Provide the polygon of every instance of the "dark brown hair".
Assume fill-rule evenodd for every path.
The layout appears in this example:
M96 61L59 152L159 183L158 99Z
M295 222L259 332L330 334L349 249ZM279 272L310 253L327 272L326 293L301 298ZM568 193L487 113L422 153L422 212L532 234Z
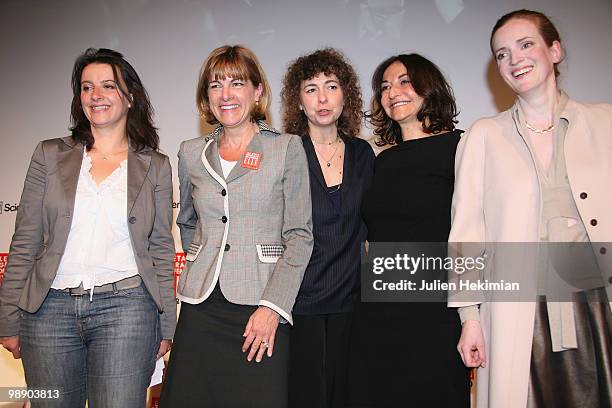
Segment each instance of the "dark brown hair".
M83 110L80 97L81 93L81 83L82 73L85 67L91 64L108 64L112 68L114 80L120 93L130 102L131 106L127 114L126 132L131 147L138 151L145 147L149 147L154 150L158 150L159 144L159 137L157 133L157 129L153 124L153 109L147 92L134 68L124 59L122 54L114 50L101 48L101 49L89 48L78 57L74 64L71 81L73 96L71 107L71 130L73 139L84 144L88 151L93 146L94 142L90 123Z
M307 117L300 108L300 93L302 81L309 80L322 73L329 76L333 74L337 77L344 96L344 105L342 113L338 119L337 127L340 134L344 137L355 137L359 135L361 122L363 115L362 109L363 105L359 81L354 69L343 54L334 48L325 48L300 57L290 63L282 82L283 86L281 93L281 103L283 111L283 127L285 132L304 136L308 135L309 130Z
M457 122L456 118L458 114L452 89L437 66L429 60L418 54L407 54L393 56L382 62L376 69L373 75L372 84L373 95L370 112L366 113L366 118L374 127L374 134L380 138L375 142L379 146L391 144L398 144L402 142L401 130L399 124L388 117L381 103L382 93L381 87L384 73L389 66L395 62L401 62L406 69L412 85L416 93L423 98L423 103L417 114L417 119L421 122L424 132L435 134L446 131L453 131Z
M496 32L512 19L524 19L532 22L537 28L539 33L542 37L548 47L551 47L556 40L561 46L561 39L558 31L550 19L544 14L540 12L524 9L520 9L506 14L497 21L492 30L490 38L490 47L492 52L494 53L493 46L493 38ZM558 63L554 63L554 69L555 77L559 77Z
M270 87L264 72L255 54L249 48L239 45L224 45L213 50L206 59L200 71L196 99L197 104L199 111L210 125L219 123L210 109L208 94L208 87L211 79L216 80L221 80L227 78L238 79L244 81L249 80L256 87L262 84L262 93L258 102L252 109L250 113L252 120L265 120L267 111L270 105L271 97Z

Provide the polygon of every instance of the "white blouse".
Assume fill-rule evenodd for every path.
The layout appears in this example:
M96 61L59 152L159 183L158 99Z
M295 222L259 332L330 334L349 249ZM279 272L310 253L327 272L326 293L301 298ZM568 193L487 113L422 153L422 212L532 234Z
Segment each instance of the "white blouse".
M226 180L231 171L235 166L237 162L238 161L228 161L224 159L219 155L219 157L222 169L223 175Z
M138 271L127 223L127 159L121 162L119 167L97 186L90 172L92 165L91 159L85 151L80 171L76 194L73 217L66 247L55 278L51 287L55 289L76 288L82 283L84 289L89 289L137 275ZM94 296L91 290L90 297Z

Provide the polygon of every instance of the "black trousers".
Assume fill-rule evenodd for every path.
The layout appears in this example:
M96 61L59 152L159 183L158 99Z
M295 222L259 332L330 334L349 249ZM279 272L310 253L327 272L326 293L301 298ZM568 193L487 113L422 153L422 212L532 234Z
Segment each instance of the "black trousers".
M352 320L352 313L338 313L319 315L294 315L294 325L291 331L289 394L289 407L294 408L329 408L344 407L346 388L350 327Z
M243 333L250 316L258 307L233 304L226 300L217 286L210 297L201 304L194 305L182 303L181 310L159 406L161 408L188 408L192 407L221 408L287 408L287 385L289 357L289 327L285 324L280 324L276 333L273 356L269 359L266 355L261 362L247 361L247 353L242 353Z

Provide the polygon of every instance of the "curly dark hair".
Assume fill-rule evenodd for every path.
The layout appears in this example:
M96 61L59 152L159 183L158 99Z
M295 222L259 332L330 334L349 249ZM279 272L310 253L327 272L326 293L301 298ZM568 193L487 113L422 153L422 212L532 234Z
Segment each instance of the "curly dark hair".
M101 48L102 49L89 48L78 57L74 64L71 82L73 93L71 108L71 125L69 129L74 140L84 144L89 151L94 143L90 122L83 111L80 98L82 73L85 67L93 63L111 65L115 82L120 93L130 101L132 107L128 110L126 132L131 146L138 152L147 146L156 151L159 147L159 137L156 128L153 124L153 108L150 102L148 94L134 68L124 59L122 54L114 50Z
M338 78L344 97L344 105L342 113L338 120L337 127L341 136L349 138L358 136L360 132L361 121L363 116L362 108L363 104L358 77L351 64L341 52L333 48L324 48L298 58L290 63L282 82L283 86L281 93L281 102L283 113L283 127L286 132L303 136L308 135L309 131L307 117L299 107L301 82L313 78L321 73L328 75L334 74Z
M390 57L381 63L376 69L373 75L372 82L373 95L371 105L371 111L366 113L366 118L374 127L374 134L380 138L375 142L379 146L398 144L402 142L401 130L399 124L388 117L381 103L382 93L381 87L385 70L392 64L397 61L401 62L406 69L415 92L423 98L423 103L417 114L417 118L422 124L423 130L428 133L435 134L442 132L454 130L458 113L452 89L437 66L429 60L418 54L402 54Z

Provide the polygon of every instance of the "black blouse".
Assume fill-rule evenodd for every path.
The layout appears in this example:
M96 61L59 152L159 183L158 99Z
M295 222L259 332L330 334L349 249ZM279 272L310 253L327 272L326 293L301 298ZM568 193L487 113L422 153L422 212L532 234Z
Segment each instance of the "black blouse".
M312 142L309 137L304 137L303 141L309 165L312 202L312 209L314 244L313 252L292 312L299 315L336 313L352 311L354 299L360 289L360 246L368 234L361 216L361 200L371 180L375 156L369 143L359 138L343 138L345 149L342 185L331 188L326 185Z

